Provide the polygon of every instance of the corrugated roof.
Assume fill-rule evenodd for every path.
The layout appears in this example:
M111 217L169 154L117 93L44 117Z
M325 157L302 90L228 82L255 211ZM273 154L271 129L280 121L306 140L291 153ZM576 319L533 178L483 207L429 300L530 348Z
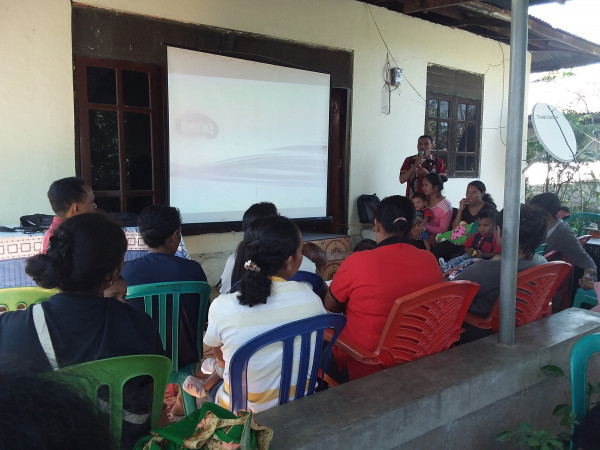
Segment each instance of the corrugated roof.
M364 2L387 8L387 9L442 25L460 29L508 44L510 44L511 0L462 1L456 0L358 0ZM529 21L529 30L528 49L531 53L531 72L533 73L587 65L600 62L600 45L565 31L557 29L540 19L530 16ZM553 2L551 0L529 0L530 6Z

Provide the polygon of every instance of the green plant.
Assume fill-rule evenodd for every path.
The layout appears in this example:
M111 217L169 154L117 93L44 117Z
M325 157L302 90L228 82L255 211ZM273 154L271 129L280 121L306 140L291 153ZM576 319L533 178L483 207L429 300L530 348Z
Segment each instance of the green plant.
M496 440L500 442L509 442L515 439L517 444L523 446L527 446L532 449L546 450L559 449L568 449L571 432L574 426L578 424L574 413L571 409L571 405L563 404L558 404L553 411L553 416L561 418L560 425L568 429L555 434L543 429L539 430L535 430L530 424L524 423L519 424L514 431L503 431L496 436ZM554 365L548 365L541 368L542 373L547 376L552 378L567 377L562 368ZM600 393L600 384L596 383L595 385L589 384L587 392L588 400L593 393Z

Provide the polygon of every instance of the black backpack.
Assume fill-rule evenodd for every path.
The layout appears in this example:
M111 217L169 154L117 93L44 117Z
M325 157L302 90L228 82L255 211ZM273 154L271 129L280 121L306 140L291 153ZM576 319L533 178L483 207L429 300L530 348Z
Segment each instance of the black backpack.
M359 218L359 222L363 224L373 224L375 217L375 212L378 205L380 201L376 194L369 195L363 194L358 197L357 204Z

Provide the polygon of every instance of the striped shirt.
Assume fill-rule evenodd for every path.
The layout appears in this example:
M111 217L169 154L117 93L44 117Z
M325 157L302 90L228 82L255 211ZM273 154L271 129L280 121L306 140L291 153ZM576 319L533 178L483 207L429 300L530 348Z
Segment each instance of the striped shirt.
M271 293L266 304L261 304L250 307L239 304L236 293L220 295L210 306L207 330L204 339L205 344L212 347L221 347L225 363L223 378L224 382L216 396L216 403L229 410L230 403L229 392L229 365L232 357L239 347L258 335L284 324L297 320L325 313L321 300L308 285L292 281L280 282L276 281L272 283ZM282 350L282 343L275 343L260 350L251 357L248 369L248 408L255 412L263 411L278 405ZM300 339L297 339L295 345L295 359L293 373L297 373ZM295 394L295 385L290 388L290 398Z

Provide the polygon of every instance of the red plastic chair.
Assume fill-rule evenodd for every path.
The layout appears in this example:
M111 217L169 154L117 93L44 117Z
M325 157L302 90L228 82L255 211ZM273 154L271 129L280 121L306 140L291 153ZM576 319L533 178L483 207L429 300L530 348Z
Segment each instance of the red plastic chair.
M387 368L448 349L452 344L458 340L462 331L462 322L473 299L479 288L479 284L468 281L450 281L431 286L397 299L392 307L377 347L374 351L370 351L356 343L338 338L335 344L354 359L362 363L372 365L382 365Z
M555 261L536 266L518 273L517 278L516 306L515 317L515 327L540 319L544 316L548 306L551 302L553 296L561 282L571 270L571 265L562 261ZM478 328L491 329L493 333L497 333L499 326L499 298L494 305L491 312L487 318L481 318L469 313L465 316L465 322Z

